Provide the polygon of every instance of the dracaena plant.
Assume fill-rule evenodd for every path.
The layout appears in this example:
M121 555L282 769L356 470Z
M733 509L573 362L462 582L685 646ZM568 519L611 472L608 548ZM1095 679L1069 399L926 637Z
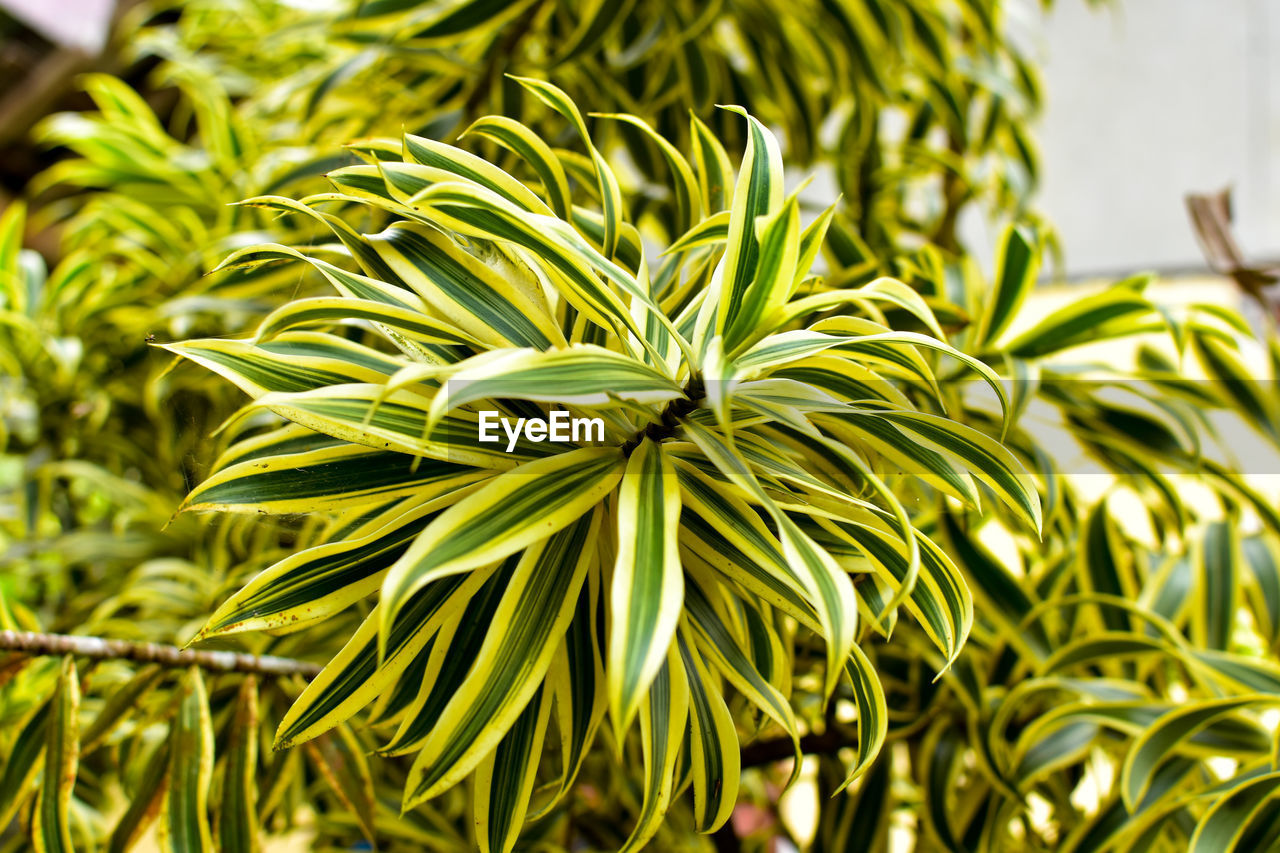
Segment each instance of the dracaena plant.
M900 282L884 279L846 290L819 286L812 271L832 211L803 224L798 199L785 194L778 142L742 110L749 141L735 179L722 146L695 118L691 159L632 116L601 117L629 123L657 143L673 174L680 238L656 256L626 216L628 200L575 105L553 85L523 78L518 83L574 128L591 166L593 205L573 203L564 158L513 120L486 120L538 180L526 183L465 150L415 136L358 145L371 162L329 173L335 192L296 201L268 196L248 202L321 221L337 240L320 250L267 244L236 252L226 266L305 261L338 293L284 304L247 340L206 339L167 346L228 378L254 398L245 415L270 411L290 423L235 444L184 504L188 510L321 514L329 520L327 540L276 563L220 606L197 640L257 630L306 628L377 595L377 604L283 718L276 746L304 743L368 707L385 754L414 755L402 796L410 808L472 778L478 844L510 850L527 818L555 807L595 741L643 754L643 803L626 846L633 850L653 836L676 792L692 781L695 828L712 831L727 820L740 785L740 746L761 728L780 728L799 754L799 737L839 703L857 720L858 739L847 779L855 779L881 749L887 723L883 691L859 639L905 610L946 665L965 642L974 615L965 582L945 552L919 530L886 478L941 480L959 498L975 498L974 477L1034 531L1040 526L1040 501L1030 477L998 438L943 415L939 366L971 372L1006 409L1004 390L989 367L949 346L924 300ZM495 443L480 441L481 420L555 419L552 410L594 428L574 437L531 432ZM933 334L896 330L882 323L882 306L904 309ZM803 684L791 684L797 646L822 650ZM898 387L905 383L934 391L917 407ZM375 234L358 230L365 220L387 224Z
M911 652L913 625L868 650L879 665L891 722L885 740L902 744L900 753L882 755L859 783L841 794L836 762L823 757L819 785L835 797L822 801L814 850L843 850L862 837L882 845L908 791L918 791L915 838L944 850L1271 850L1280 832L1271 798L1277 786L1273 733L1266 717L1280 689L1276 652L1278 516L1249 473L1266 473L1258 448L1275 438L1274 368L1261 379L1245 365L1262 361L1245 320L1233 311L1214 304L1166 305L1146 293L1147 277L1125 280L1030 322L1016 320L1039 254L1035 240L1014 230L1005 235L992 282L926 248L903 275L929 299L944 298L948 279L966 284L949 315L973 320L952 335L959 344L1012 376L1019 415L1006 442L1037 473L1045 510L1041 539L1028 538L1000 504L980 512L935 500L917 509L915 524L936 536L968 581L975 598L975 629L958 658L936 681L927 678L929 663ZM1082 451L1115 476L1102 496L1091 497L1072 480ZM1132 364L1081 358L1080 346L1119 341L1143 334ZM961 406L952 413L983 423L990 415ZM1268 332L1266 356L1275 351L1274 332ZM1197 361L1205 378L1189 379Z
M498 112L534 126L555 146L571 138L540 122L538 107L504 73L554 75L567 93L597 108L638 114L684 150L692 144L686 117L690 109L704 115L718 137L734 149L746 142L740 122L711 110L716 103L738 103L784 134L793 163L829 162L859 234L880 254L895 252L913 235L957 247L956 223L962 211L976 202L1019 218L1038 179L1038 154L1027 130L1042 101L1037 71L1018 47L1017 20L1002 3L961 0L824 0L820 2L604 3L593 0L544 0L506 4L487 2L363 2L310 11L276 3L171 0L143 5L129 20L155 19L130 36L131 53L165 58L166 75L231 92L244 143L266 155L242 160L241 172L251 172L313 145L402 130L442 139L451 138L486 113ZM630 148L639 198L648 206L665 207L672 199L653 189L665 179L664 160L632 126L598 129L602 141ZM216 135L203 140L210 153L237 151ZM200 98L179 105L178 118L204 108ZM899 116L906 119L904 131L894 131Z

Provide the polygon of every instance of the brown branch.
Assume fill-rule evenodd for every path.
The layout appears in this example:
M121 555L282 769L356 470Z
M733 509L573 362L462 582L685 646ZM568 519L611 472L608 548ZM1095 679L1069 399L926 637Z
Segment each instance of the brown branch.
M843 748L857 746L857 734L845 731L842 727L831 725L823 733L803 735L800 739L800 752L805 755L831 755ZM745 768L764 765L791 758L794 754L793 745L789 737L780 737L774 739L759 741L748 745L741 750L741 767Z
M207 651L182 649L175 646L81 636L0 630L0 649L35 655L73 655L94 659L120 659L143 663L154 663L169 667L196 666L209 671L249 673L272 677L295 675L314 677L322 669L318 665L281 657L253 655L228 651Z
M1248 265L1233 235L1231 195L1229 188L1215 193L1186 195L1186 203L1196 237L1211 269L1218 274L1231 277L1243 292L1250 297L1273 319L1280 319L1280 300L1266 289L1280 280L1280 269Z

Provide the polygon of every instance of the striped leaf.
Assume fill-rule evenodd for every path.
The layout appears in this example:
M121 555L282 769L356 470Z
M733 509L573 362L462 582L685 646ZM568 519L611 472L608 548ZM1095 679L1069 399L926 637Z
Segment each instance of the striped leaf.
M412 497L417 501L429 501L491 476L493 472L436 459L425 459L353 445L343 445L300 453L275 456L260 456L223 468L195 488L183 502L183 510L267 513L295 513L344 510Z
M1121 793L1130 809L1142 798L1161 762L1196 734L1227 715L1258 705L1273 704L1277 701L1274 697L1258 696L1242 696L1210 701L1200 701L1187 708L1176 708L1161 716L1136 739L1126 755L1120 775Z
M595 547L600 514L595 511L523 553L491 623L497 629L486 634L473 668L458 691L452 695L426 739L422 742L405 787L411 802L431 799L463 779L486 754L490 753L525 707L540 704L534 699L558 644L574 614Z
M688 622L704 659L713 665L718 672L753 704L781 726L793 742L797 768L800 762L799 734L794 713L784 695L761 674L748 657L712 601L698 584L686 584L686 604ZM793 769L793 781L799 770Z
M519 155L528 163L541 182L551 208L560 219L567 219L572 205L569 185L564 169L552 150L543 139L524 124L504 116L486 116L477 120L470 125L463 136L473 134L492 140Z
M434 229L402 222L366 239L379 258L448 322L489 346L527 346L541 349L564 341L545 308L509 282L499 272L463 250L447 237Z
M259 398L255 403L301 426L340 440L373 448L482 468L507 469L523 460L545 456L565 447L562 443L534 443L521 438L508 454L503 447L478 441L477 416L463 413L445 417L431 426L430 439L426 438L431 398L412 391L400 390L388 394L384 383L348 383L297 393L270 393Z
M1207 810L1197 825L1188 849L1193 853L1208 853L1216 850L1231 853L1238 850L1261 849L1243 842L1247 832L1255 823L1256 817L1273 815L1273 799L1280 790L1280 772L1272 772L1235 785Z
M857 611L853 588L849 578L830 554L807 535L765 495L754 475L742 460L714 432L686 420L685 429L702 451L729 480L752 495L773 516L785 560L796 573L819 617L827 647L827 666L824 695L829 696L834 689L854 641Z
M665 657L646 694L639 713L644 766L643 802L638 821L621 850L625 853L640 850L658 830L673 793L675 768L687 723L690 694L687 678L676 644L672 643L666 651Z
M493 574L495 565L463 575L453 575L431 584L409 599L402 608L400 617L380 646L381 604L375 607L344 646L309 684L283 717L276 732L275 748L283 749L313 738L350 718L392 685L431 641L442 625L462 611L468 602Z
M1018 228L1010 225L1002 234L996 256L997 260L994 294L985 301L985 310L978 325L976 335L977 346L997 341L1013 320L1034 285L1039 266L1036 249L1028 235Z
M498 745L481 763L476 774L476 785L481 793L475 797L474 806L477 844L482 853L509 853L516 845L523 825L548 724L551 701L550 693L539 688Z
M382 586L382 639L386 639L410 596L435 580L474 569L511 554L569 525L599 503L617 484L623 472L622 456L617 448L586 448L530 463L500 475L435 518L390 569Z
M741 334L742 327L737 322L761 260L761 243L755 231L757 217L772 215L781 208L783 196L781 155L776 139L762 124L739 107L728 107L746 118L749 126L749 140L734 190L728 238L724 255L721 261L723 283L716 308L715 331L726 339L730 352L738 341L734 333Z
M325 619L376 591L380 586L387 570L407 551L411 544L438 512L431 503L414 506L396 505L350 531L341 540L306 549L287 557L263 571L218 608L197 637L201 639L244 631L288 628Z
M62 660L58 682L45 728L45 755L43 779L33 816L31 833L35 849L41 853L60 853L73 850L69 812L79 759L79 739L78 716L80 700L80 688L74 659L69 655Z
M480 400L500 398L523 399L574 406L606 406L616 398L641 403L663 403L683 396L680 386L653 368L637 360L591 345L579 345L569 349L547 352L512 350L488 354L460 364L456 373L451 375L442 394L436 396L430 412L435 419L451 410Z
M564 91L549 83L531 78L512 77L546 104L570 121L581 137L588 150L596 175L604 219L603 252L606 257L612 259L617 252L618 238L622 220L622 195L617 179L607 162L592 143L589 133L577 107Z
M673 463L661 445L646 439L629 456L619 492L617 511L617 556L613 572L610 602L614 616L609 633L607 669L610 712L618 742L621 743L643 695L671 648L683 600L683 579L678 546L680 510L680 486Z
M50 716L55 712L52 697L36 709L22 727L10 753L5 759L3 774L0 778L0 817L9 822L25 801L25 794L42 766Z
M257 779L258 771L259 709L257 681L252 675L242 681L232 718L221 787L221 806L216 812L216 827L219 849L228 853L250 853L259 849L258 800Z
M267 340L284 331L301 326L344 323L351 324L353 320L370 322L420 343L478 347L482 345L479 340L448 323L436 320L418 311L367 299L340 297L318 297L294 301L273 311L259 326L256 333L256 341Z
M689 748L693 771L695 826L699 832L715 832L728 820L736 803L740 778L740 755L737 734L732 717L716 681L694 650L688 627L681 630L677 643L689 686Z
M351 382L381 382L398 367L395 363L370 350L331 337L305 333L293 333L257 347L241 341L212 339L165 345L166 349L213 370L234 383L252 397L257 398L272 392L286 393L308 391Z
M208 812L210 787L213 770L214 742L207 692L199 668L191 667L184 677L181 697L172 726L165 813L161 836L166 848L175 851L212 851L213 845Z

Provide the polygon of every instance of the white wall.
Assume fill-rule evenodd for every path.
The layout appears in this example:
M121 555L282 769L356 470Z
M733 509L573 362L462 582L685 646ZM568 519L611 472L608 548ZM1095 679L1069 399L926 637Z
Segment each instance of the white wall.
M1048 106L1038 133L1043 149L1044 181L1038 205L1061 230L1067 253L1067 270L1071 277L1120 273L1140 268L1172 270L1203 267L1203 260L1190 228L1182 194L1234 186L1236 232L1248 259L1280 259L1280 4L1272 0L1118 0L1113 9L1091 11L1082 0L1058 0L1047 18L1034 24L1036 49L1042 59Z
M66 46L79 48L92 55L98 54L106 44L116 0L0 0L0 7L52 41Z

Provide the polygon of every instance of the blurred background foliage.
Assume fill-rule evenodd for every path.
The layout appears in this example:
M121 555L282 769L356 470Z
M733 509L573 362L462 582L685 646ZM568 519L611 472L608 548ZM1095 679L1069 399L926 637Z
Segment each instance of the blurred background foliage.
M1035 318L1025 303L1054 235L1028 205L1038 174L1033 122L1041 97L1035 69L1007 39L1006 3L984 0L666 3L533 0L518 3L371 1L319 10L265 2L141 3L121 11L112 45L115 75L89 74L77 84L91 102L22 130L38 174L5 173L16 200L0 215L0 405L5 445L0 464L0 627L183 645L231 593L267 565L319 539L324 519L173 513L229 442L275 423L264 416L230 422L242 396L192 365L170 363L149 342L241 335L273 308L325 286L291 265L208 273L235 249L267 241L324 250L333 238L312 220L234 204L247 197L328 192L325 173L359 161L344 144L409 132L454 143L481 116L501 114L534 127L562 157L578 198L592 201L592 162L570 130L504 75L551 79L587 110L635 113L688 153L690 111L710 125L736 163L746 125L714 104L740 104L778 131L790 173L818 174L805 199L841 199L821 255L828 286L854 286L893 274L920 292L956 345L1009 377L1023 415L1008 444L1037 474L1046 523L1036 538L989 499L978 512L909 476L899 483L916 525L957 563L975 603L975 623L961 656L946 670L912 619L859 642L882 678L890 723L885 748L861 780L837 795L852 744L847 697L820 710L821 651L800 638L786 652L810 758L800 784L784 795L776 728L745 747L741 808L713 839L696 835L688 796L676 799L653 849L817 849L1086 850L1270 850L1280 832L1275 702L1280 696L1280 516L1233 450L1277 442L1276 336L1213 304L1167 304L1139 277ZM378 743L357 720L299 748L272 753L270 734L304 686L300 679L10 654L0 658L0 844L124 848L154 822L166 847L251 849L253 829L313 848L471 849L468 791L460 788L400 816L406 764L368 754ZM526 827L523 849L617 849L640 808L638 786L600 749L590 753L566 812ZM631 220L646 240L664 246L682 236L665 158L652 142L622 122L593 122L594 141L614 165ZM326 663L358 624L350 614L303 633L238 635L236 649ZM1007 225L992 276L984 275L956 234L957 217L969 205ZM475 131L460 143L534 184L523 160ZM1063 475L1082 453L1116 477L1091 490ZM998 435L990 410L956 396L950 415ZM208 799L173 797L175 779L202 779ZM37 842L61 803L68 836ZM367 209L349 211L357 228L375 232L386 222ZM1142 343L1117 351L1093 346L1138 335ZM908 312L886 312L890 326L915 328ZM58 765L76 769L73 784L48 771Z

